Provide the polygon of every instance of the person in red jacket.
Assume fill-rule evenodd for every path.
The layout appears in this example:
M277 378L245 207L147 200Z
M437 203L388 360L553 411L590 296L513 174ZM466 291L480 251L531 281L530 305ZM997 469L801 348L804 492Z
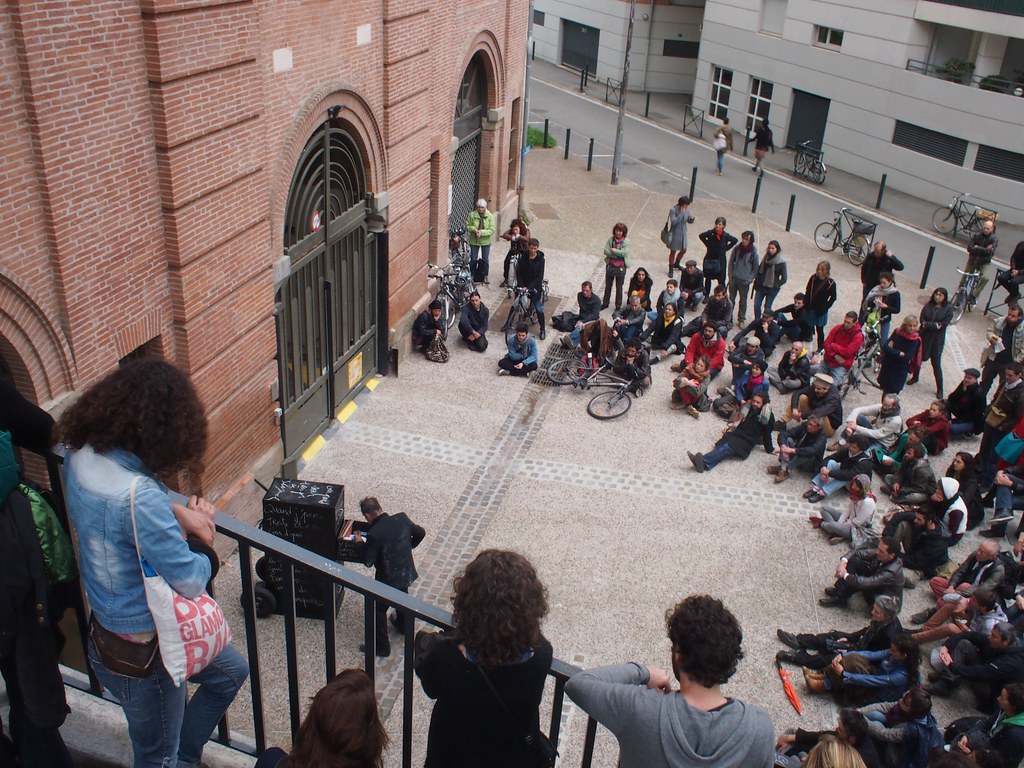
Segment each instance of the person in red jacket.
M818 372L832 376L837 385L844 379L863 343L863 334L856 312L851 311L845 315L843 323L832 328L825 340L824 348L819 356L819 361L811 360L812 364L819 362Z
M678 367L678 371L693 363L702 356L707 356L710 361L710 375L713 380L724 367L727 342L718 333L716 326L711 322L705 322L702 328L702 332L693 336L686 350L684 362ZM675 365L672 370L676 370Z
M950 423L945 402L937 399L929 406L928 410L911 417L906 423L907 428L919 425L926 431L927 436L923 442L930 455L940 454L948 445L950 437Z

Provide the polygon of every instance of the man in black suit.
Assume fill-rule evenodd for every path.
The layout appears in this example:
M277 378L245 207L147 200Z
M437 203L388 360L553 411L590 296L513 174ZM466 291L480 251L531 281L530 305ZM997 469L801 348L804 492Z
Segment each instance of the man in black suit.
M425 535L425 529L414 523L404 512L393 515L384 512L376 497L366 497L360 501L360 511L370 524L365 533L366 548L364 561L367 567L375 567L375 579L406 593L418 576L413 560L412 549L418 546ZM387 604L378 600L375 607L376 615L376 656L385 657L390 655L391 649L387 626ZM400 633L405 631L404 614L398 610L391 620Z

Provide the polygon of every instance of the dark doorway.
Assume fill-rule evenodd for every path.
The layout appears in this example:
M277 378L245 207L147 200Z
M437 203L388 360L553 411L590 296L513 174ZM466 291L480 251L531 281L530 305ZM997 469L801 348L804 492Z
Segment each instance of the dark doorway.
M561 63L566 66L581 70L586 68L591 75L595 74L597 69L600 31L599 29L568 20L562 19L562 54Z
M813 147L818 149L822 148L827 125L830 100L819 96L798 90L793 90L793 108L791 114L786 146L795 147L808 140Z

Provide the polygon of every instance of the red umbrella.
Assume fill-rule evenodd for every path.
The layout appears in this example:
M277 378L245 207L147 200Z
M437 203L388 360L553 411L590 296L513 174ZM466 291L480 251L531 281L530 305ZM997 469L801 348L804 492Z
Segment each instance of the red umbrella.
M802 705L791 681L790 674L783 667L781 662L776 661L779 676L783 683L783 688L790 702L798 714L802 715Z

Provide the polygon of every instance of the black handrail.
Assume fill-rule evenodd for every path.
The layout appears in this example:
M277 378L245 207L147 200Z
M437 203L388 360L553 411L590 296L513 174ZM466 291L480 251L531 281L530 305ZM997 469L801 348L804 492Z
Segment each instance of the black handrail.
M412 768L413 669L413 644L416 619L446 630L453 629L452 614L352 569L223 513L216 515L217 532L237 542L242 601L252 707L254 745L233 739L225 715L214 740L233 749L257 756L267 748L263 701L263 685L256 620L252 551L272 554L284 562L283 604L290 729L294 737L299 725L300 709L296 629L297 619L293 596L296 567L318 574L324 580L324 680L329 681L336 673L335 623L336 607L336 584L362 595L364 600L365 671L374 679L375 602L379 600L405 614L403 674L402 766ZM548 673L554 681L549 737L554 744L558 742L563 711L565 682L580 669L555 658ZM55 452L46 456L55 506L62 523L67 524L60 467L64 458ZM90 668L88 686L76 673L64 673L65 684L104 698L104 693ZM590 768L596 734L596 721L588 717L581 768ZM79 620L84 655L88 665L84 613L79 605Z

